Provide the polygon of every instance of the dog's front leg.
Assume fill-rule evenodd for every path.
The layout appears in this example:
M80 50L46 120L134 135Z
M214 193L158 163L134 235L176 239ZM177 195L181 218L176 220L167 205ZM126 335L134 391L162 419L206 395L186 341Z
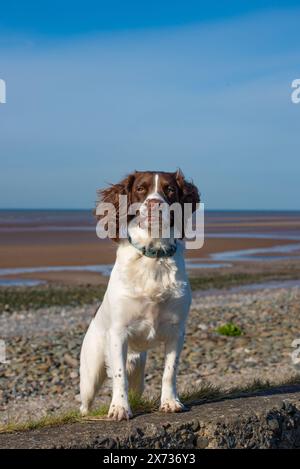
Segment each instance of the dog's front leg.
M118 330L113 329L109 331L109 343L110 365L112 374L113 386L113 394L108 416L110 419L118 421L127 420L132 417L132 415L128 400L128 387L126 371L127 347L127 338Z
M177 368L180 355L183 346L184 338L184 331L177 331L179 332L172 337L169 337L165 345L165 364L162 382L162 388L161 403L160 410L164 412L180 412L185 410L185 406L181 403L177 395L176 386L176 380Z

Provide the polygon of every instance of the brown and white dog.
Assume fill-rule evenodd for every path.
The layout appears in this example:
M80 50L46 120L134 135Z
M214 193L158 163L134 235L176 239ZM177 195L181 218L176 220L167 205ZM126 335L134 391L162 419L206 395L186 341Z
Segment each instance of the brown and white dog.
M176 202L182 205L190 203L194 212L200 200L197 188L191 183L186 181L181 171L169 172L136 171L128 176L119 183L99 192L99 202L112 203L116 209L117 215L119 210L119 195L127 195L129 204L140 203L139 214L144 223L135 223L134 215L128 215L128 226L126 239L120 237L120 225L116 232L115 239L118 243L117 256L103 301L89 327L84 339L81 352L80 373L81 414L86 415L98 390L106 377L112 377L113 393L108 417L115 420L129 419L132 415L128 399L128 388L139 394L143 393L144 383L144 373L147 350L163 343L165 347L165 366L162 380L161 411L168 412L179 412L185 409L176 394L176 375L179 358L184 341L185 325L191 302L191 293L184 262L184 244L182 240L174 238L173 225L168 238L163 237L153 238L148 228L154 221L152 208L163 203L170 205Z

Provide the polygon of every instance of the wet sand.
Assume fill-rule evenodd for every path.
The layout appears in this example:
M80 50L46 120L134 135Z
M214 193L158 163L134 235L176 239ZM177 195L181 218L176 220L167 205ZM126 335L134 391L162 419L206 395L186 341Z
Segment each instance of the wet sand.
M44 244L26 245L10 245L0 248L1 268L28 267L67 266L81 266L103 264L110 264L114 263L116 246L114 242L106 242L97 240L89 243L84 242L80 242L68 244L53 244L49 242ZM284 245L292 243L291 241L281 240L277 241L262 239L208 239L201 250L187 251L187 259L200 258L209 264L214 262L208 257L213 253L246 249L250 249L259 247L268 248L273 246ZM88 272L83 270L81 271L72 271L26 273L10 275L4 275L8 279L14 279L18 278L35 279L59 283L81 284L84 283L106 283L107 279L97 272Z
M111 241L101 240L97 238L95 233L75 232L53 232L31 233L26 232L20 233L1 234L0 241L0 268L23 267L32 267L66 265L83 265L112 263L114 261L117 244ZM274 246L293 243L291 240L258 239L250 238L206 238L203 248L195 250L188 250L186 254L187 258L203 258L208 259L210 254L219 252L246 249L271 247Z

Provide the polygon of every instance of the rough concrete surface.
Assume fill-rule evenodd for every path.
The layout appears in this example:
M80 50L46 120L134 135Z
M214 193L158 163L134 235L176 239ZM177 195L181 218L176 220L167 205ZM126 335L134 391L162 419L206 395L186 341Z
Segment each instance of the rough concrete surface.
M45 428L23 432L0 434L0 448L164 448L296 448L300 447L300 385L277 388L251 395L195 405L191 407L189 411L181 414L167 414L155 413L139 415L128 422L96 421L90 421Z

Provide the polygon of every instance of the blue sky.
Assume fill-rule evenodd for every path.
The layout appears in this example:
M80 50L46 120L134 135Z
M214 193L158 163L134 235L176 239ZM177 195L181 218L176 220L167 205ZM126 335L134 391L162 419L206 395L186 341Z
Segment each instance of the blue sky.
M175 170L178 166L199 185L206 207L212 209L300 209L300 138L300 105L291 104L291 81L300 77L299 42L300 2L259 1L197 2L116 2L62 2L50 2L20 1L11 1L1 5L0 26L0 77L7 83L7 103L0 106L0 208L88 208L94 205L96 188L117 180L132 169Z

